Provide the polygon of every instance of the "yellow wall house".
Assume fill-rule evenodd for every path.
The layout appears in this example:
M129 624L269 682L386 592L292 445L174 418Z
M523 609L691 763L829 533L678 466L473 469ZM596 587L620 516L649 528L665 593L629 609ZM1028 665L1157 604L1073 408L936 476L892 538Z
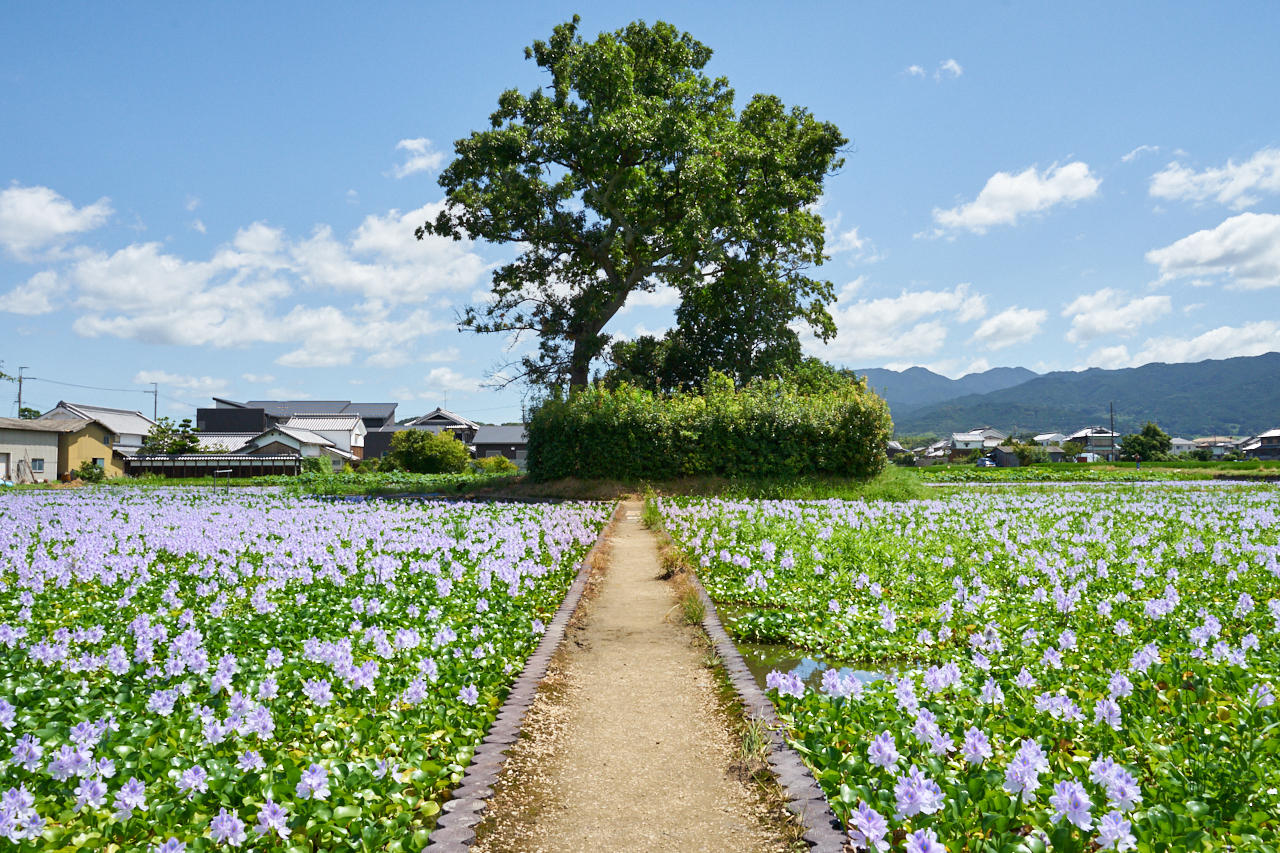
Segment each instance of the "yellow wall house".
M57 472L60 477L65 474L74 473L85 460L104 468L107 477L124 476L123 462L112 453L116 435L97 421L83 421L77 430L63 432L59 435Z

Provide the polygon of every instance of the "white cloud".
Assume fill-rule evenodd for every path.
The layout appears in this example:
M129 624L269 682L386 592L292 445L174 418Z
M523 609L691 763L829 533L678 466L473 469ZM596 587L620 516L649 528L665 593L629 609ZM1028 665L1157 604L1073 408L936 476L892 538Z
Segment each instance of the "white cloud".
M396 146L397 150L404 150L409 153L409 157L403 164L393 167L393 173L397 179L419 172L436 170L443 164L444 154L433 149L430 139L421 138L401 140Z
M480 381L473 378L467 377L448 367L433 368L423 379L424 386L435 392L449 392L472 393L480 389Z
M270 383L275 381L275 376L263 374L263 375L249 373L245 373L241 377L249 382L265 384Z
M442 362L450 362L458 360L460 356L459 350L455 347L449 347L445 349L433 351L420 356L418 360L425 363Z
M933 218L944 229L965 229L981 235L992 225L1015 224L1021 215L1043 211L1057 204L1074 202L1095 196L1101 182L1084 162L1074 162L1062 166L1052 165L1041 174L1031 167L1015 175L1000 171L990 178L976 200L948 210L934 208Z
M296 345L276 362L288 366L330 366L350 363L358 350L369 353L373 364L407 363L411 358L400 354L417 338L450 326L423 308L390 316L396 305L440 301L449 292L474 288L486 270L486 263L465 244L434 236L418 242L412 229L440 209L438 204L402 214L369 215L345 241L322 225L307 240L291 240L283 231L259 222L242 229L207 260L192 261L167 252L161 242L135 243L111 253L77 249L63 270L45 270L10 291L0 303L0 309L19 314L43 314L68 306L77 316L70 324L83 337L112 336L156 344L228 347L264 342ZM353 307L300 303L299 291L353 293L365 301ZM71 205L52 193L55 212ZM44 244L24 236L20 249Z
M52 270L45 270L35 274L28 281L13 288L0 301L5 310L15 314L31 316L49 313L58 309L57 299L68 290L68 284Z
M186 211L192 212L201 206L202 202L200 198L193 196L187 196L184 206Z
M979 358L965 367L961 374L963 376L978 373L983 373L991 369L991 365L986 358Z
M944 74L949 76L953 79L957 78L963 74L963 69L961 65L953 59L949 59L940 64L938 69L935 73L935 80L940 80Z
M1132 161L1145 152L1158 153L1160 150L1159 146L1141 145L1122 157L1122 161L1127 163Z
M1280 322L1266 320L1244 324L1239 327L1223 326L1190 338L1165 337L1149 338L1138 353L1130 358L1124 346L1104 348L1092 353L1088 360L1089 365L1111 368L1134 367L1149 363L1173 363L1196 362L1205 360L1255 356L1280 350Z
M0 242L17 260L28 261L36 260L39 250L49 247L58 247L71 235L96 229L105 223L114 212L107 197L78 209L69 201L53 190L43 186L25 187L15 185L0 192Z
M909 292L904 290L898 297L854 300L864 280L860 278L842 288L831 311L839 332L833 341L823 344L806 331L801 335L808 351L823 358L853 364L869 359L892 358L900 359L932 354L941 348L948 333L943 318L964 322L975 320L986 314L985 296L970 293L968 284L960 284L953 290Z
M395 349L382 351L369 356L363 363L367 366L390 368L400 367L413 361L413 357L402 349Z
M869 241L858 234L859 228L855 227L850 230L837 234L833 232L829 233L826 238L826 248L831 255L846 252L859 252Z
M1225 167L1207 169L1198 173L1178 162L1172 162L1166 168L1151 177L1149 191L1152 196L1169 199L1203 201L1209 198L1238 210L1254 205L1260 200L1254 192L1280 192L1280 148L1268 148L1257 151L1249 161L1237 164L1230 159Z
M202 234L207 234L207 228L200 219L195 219L189 224L189 228L197 231Z
M140 371L133 378L133 383L147 385L153 383L192 392L199 395L211 395L223 393L229 385L228 380L206 376L198 377L173 374L163 370Z
M1243 213L1226 220L1214 229L1199 231L1163 248L1150 251L1145 255L1147 261L1159 266L1164 281L1179 277L1229 275L1238 287L1244 289L1257 289L1280 286L1280 215Z
M926 73L924 68L918 65L911 65L903 72L911 76L918 76L922 78L926 76Z
M627 313L636 308L672 308L680 305L681 297L679 292L676 288L666 285L661 285L651 291L634 290L629 294L623 307L618 311L619 315Z
M995 350L1015 344L1029 341L1039 333L1047 315L1046 311L1021 308L1014 306L998 314L985 320L975 332L971 340L982 344L986 349Z
M1072 325L1066 337L1071 343L1085 343L1103 335L1116 334L1127 336L1135 334L1140 326L1170 312L1171 308L1171 298L1163 295L1134 298L1125 301L1126 294L1110 288L1104 288L1094 293L1081 295L1064 308L1062 316L1072 316Z

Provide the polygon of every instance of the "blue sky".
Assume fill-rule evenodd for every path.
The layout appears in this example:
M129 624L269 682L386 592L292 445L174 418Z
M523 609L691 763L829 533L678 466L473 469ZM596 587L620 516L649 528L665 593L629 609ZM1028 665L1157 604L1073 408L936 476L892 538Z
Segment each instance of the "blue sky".
M508 247L413 240L412 231L442 200L435 180L456 139L484 126L501 90L546 84L521 50L577 11L587 36L641 19L670 21L716 50L708 72L728 77L742 104L755 92L773 93L837 124L853 142L844 170L827 181L830 262L814 272L836 283L838 338L826 345L807 341L808 352L848 367L923 365L950 376L1006 364L1046 371L1251 355L1280 349L1280 12L1278 4L806 4L802 3L452 4L50 4L6 4L0 15L0 355L5 372L115 389L161 388L160 413L185 417L212 395L399 401L402 416L444 405L487 422L518 418L521 393L480 388L485 373L522 348L455 330L454 313L485 290L491 265L510 256ZM31 382L25 398L42 410L62 399L150 409L149 397ZM671 324L671 298L663 293L627 308L608 329L620 336L659 331ZM0 414L16 414L6 392Z

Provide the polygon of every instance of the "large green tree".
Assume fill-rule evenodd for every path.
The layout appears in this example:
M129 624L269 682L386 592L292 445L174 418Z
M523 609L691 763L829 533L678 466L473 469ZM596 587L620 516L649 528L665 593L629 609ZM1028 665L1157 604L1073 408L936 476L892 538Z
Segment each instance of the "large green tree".
M1140 433L1126 435L1120 440L1121 459L1131 460L1138 454L1143 460L1154 461L1166 458L1172 446L1171 437L1162 430L1156 423L1148 421L1144 425Z
M802 108L787 109L777 97L757 94L739 112L727 80L703 74L712 50L668 24L636 22L588 43L579 34L577 16L525 52L552 76L549 91L504 91L489 128L455 142L456 159L439 176L448 205L416 233L518 244L521 254L494 272L490 299L466 309L460 325L482 333L535 333L540 351L521 360L520 377L534 384L585 386L592 362L610 342L603 330L632 294L670 284L687 300L722 282L789 290L790 299L763 300L778 327L803 318L825 339L835 332L823 306L833 298L831 284L806 278L805 269L823 263L823 222L814 210L826 176L842 164L838 151L847 142L834 125L818 121Z

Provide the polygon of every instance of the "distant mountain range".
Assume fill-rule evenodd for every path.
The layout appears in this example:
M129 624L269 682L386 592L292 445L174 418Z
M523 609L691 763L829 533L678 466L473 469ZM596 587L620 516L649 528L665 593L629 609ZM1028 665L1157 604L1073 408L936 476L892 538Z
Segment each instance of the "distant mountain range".
M1280 426L1280 352L1258 356L1175 364L1154 363L1130 369L1048 373L1042 376L1021 368L1003 368L951 380L917 367L899 373L882 369L858 371L889 403L898 435L915 435L931 432L942 435L988 425L1005 431L1068 432L1090 425L1109 426L1109 406L1114 401L1116 430L1123 433L1134 432L1150 419L1171 435L1186 437L1227 434L1238 435L1254 434Z

